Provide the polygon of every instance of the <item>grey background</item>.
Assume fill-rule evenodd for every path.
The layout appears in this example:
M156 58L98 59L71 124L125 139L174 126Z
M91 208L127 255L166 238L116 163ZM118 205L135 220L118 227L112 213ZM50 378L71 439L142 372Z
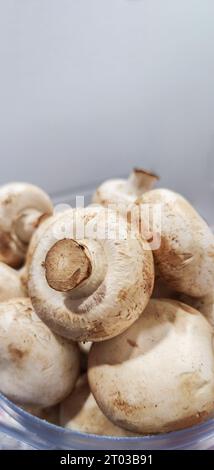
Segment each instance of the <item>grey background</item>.
M196 203L206 216L212 217L214 154L214 0L0 0L0 183L12 180L29 180L44 187L52 193L66 191L84 185L88 186L113 175L125 175L133 165L143 166L156 171L162 176L162 184L181 191Z

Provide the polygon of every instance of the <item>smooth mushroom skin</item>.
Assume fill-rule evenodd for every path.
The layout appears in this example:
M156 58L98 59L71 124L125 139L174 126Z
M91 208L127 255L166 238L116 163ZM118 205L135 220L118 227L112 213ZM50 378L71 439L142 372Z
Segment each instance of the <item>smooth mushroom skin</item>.
M163 189L157 189L146 193L138 200L139 204L152 206L154 204L160 204L161 208L161 246L153 251L156 270L158 274L168 285L172 290L184 293L194 297L201 297L206 295L213 289L214 281L214 236L210 229L206 223L189 203L180 195L169 190Z
M179 295L179 300L191 306L199 311L205 316L207 320L211 325L214 329L214 292L211 292L211 293L204 297L200 298L195 298L182 294Z
M124 211L128 205L133 204L140 195L152 188L159 178L158 176L152 173L142 169L134 168L128 179L114 179L108 180L101 184L97 189L92 198L92 202L106 206L113 205L121 205L122 210L123 210L122 206L124 206Z
M102 412L99 408L90 390L86 373L79 378L73 391L60 405L59 417L60 425L73 430L90 434L114 436L123 436L127 437L129 436L133 437L137 435L120 428L112 423Z
M78 347L75 343L66 340L53 334L51 330L40 320L34 311L30 299L26 298L16 298L0 304L0 391L13 401L18 404L40 408L44 408L52 406L60 402L72 391L80 371L80 355Z
M14 268L19 268L23 264L29 242L33 233L40 223L42 217L46 214L50 215L53 211L53 207L49 196L41 189L33 185L25 183L14 182L0 187L0 261L2 261Z
M19 273L14 269L2 262L0 262L0 302L1 302L17 297L24 297L26 296L26 292L22 283L19 276Z
M42 320L54 331L62 336L78 341L101 341L119 334L130 326L138 317L147 305L153 289L154 277L154 269L152 253L147 243L143 241L140 235L136 233L134 238L129 237L129 227L122 215L117 219L117 213L100 207L71 210L63 214L60 219L49 226L35 249L29 275L29 291L35 310ZM74 227L79 227L82 222L87 230L83 239L75 238ZM55 235L59 222L69 227L65 236L63 232L56 241ZM109 236L109 228L120 231L121 237ZM85 255L87 266L89 261L90 268L87 275L83 265ZM100 227L104 227L104 232L100 235Z
M153 299L149 303L143 314L127 331L115 338L92 346L89 356L89 364L88 375L90 388L99 406L107 417L117 425L129 430L145 434L163 433L185 428L201 422L210 416L214 410L214 367L213 330L205 318L196 310L187 305L176 301L164 299L158 300Z

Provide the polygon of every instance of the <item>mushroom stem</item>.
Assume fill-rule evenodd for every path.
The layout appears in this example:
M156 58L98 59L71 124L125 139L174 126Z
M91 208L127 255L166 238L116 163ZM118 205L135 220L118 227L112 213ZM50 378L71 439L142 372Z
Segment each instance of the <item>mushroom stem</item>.
M24 243L29 243L30 240L35 230L39 224L42 216L41 212L35 209L27 209L19 215L16 219L14 223L14 226L15 232L18 238Z
M45 272L47 281L50 287L57 291L66 292L73 290L85 280L89 278L91 274L92 268L91 262L84 247L72 239L64 239L56 242L47 253L45 261Z
M151 190L159 179L160 178L156 175L150 172L146 171L142 169L134 168L128 179L128 185L132 188L134 188L135 192L140 195L143 191L144 192Z

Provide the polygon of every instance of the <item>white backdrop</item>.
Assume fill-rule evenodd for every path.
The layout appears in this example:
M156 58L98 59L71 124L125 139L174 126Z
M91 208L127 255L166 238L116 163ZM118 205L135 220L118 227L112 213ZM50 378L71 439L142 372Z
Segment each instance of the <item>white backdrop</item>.
M164 184L184 192L204 210L208 200L213 200L214 140L214 0L0 0L0 183L15 179L32 181L55 193L84 185L88 185L112 175L125 175L133 165L141 165L160 173Z

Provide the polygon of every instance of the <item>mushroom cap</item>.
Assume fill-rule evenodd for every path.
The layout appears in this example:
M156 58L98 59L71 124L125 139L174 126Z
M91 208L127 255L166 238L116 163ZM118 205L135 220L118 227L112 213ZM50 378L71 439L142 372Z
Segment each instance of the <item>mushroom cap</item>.
M94 194L92 198L92 202L96 204L100 204L106 206L113 204L125 204L125 205L134 203L137 197L136 193L134 189L130 187L128 190L127 185L127 179L111 179L102 183L97 189Z
M154 273L153 256L148 244L142 240L141 236L137 232L133 239L128 238L124 240L123 236L129 229L124 218L120 216L120 221L115 223L116 213L99 206L67 211L59 219L48 226L34 252L29 275L29 293L36 312L45 323L54 331L62 336L71 338L77 341L100 341L116 335L128 328L138 317L147 304L152 292L154 280ZM46 264L47 254L56 244L56 235L58 223L70 228L66 233L66 239L63 231L60 239L66 242L74 238L74 226L79 227L82 222L90 230L85 232L85 238L78 240L79 246L86 250L92 264L92 273L89 278L76 288L66 293L57 291L50 287L47 281L45 268ZM121 239L108 237L108 227L119 229L122 234ZM96 227L105 226L105 232L101 238L96 238ZM52 273L56 273L53 266ZM106 216L108 221L106 226ZM93 227L95 231L91 233Z
M7 397L15 402L23 405L36 406L42 408L49 407L58 403L62 400L72 391L79 373L80 365L80 356L78 346L71 341L67 341L53 334L45 324L38 318L31 305L30 299L26 298L16 298L0 304L0 389Z
M59 415L60 425L67 428L81 432L92 434L114 436L134 436L134 434L120 428L112 423L102 412L99 408L90 390L86 373L79 378L73 391L60 405L60 410Z
M2 262L0 262L0 302L1 302L17 297L25 297L26 293L19 276L19 272L18 272L9 266Z
M92 198L92 202L106 206L113 205L120 206L119 208L122 212L126 210L127 205L131 205L135 203L136 199L148 189L146 188L151 188L153 185L159 178L158 176L145 170L141 169L135 168L132 172L128 179L120 178L114 179L110 179L102 183L97 189L94 194Z
M37 211L42 214L51 214L53 210L53 207L50 199L44 191L33 185L25 183L15 182L0 187L0 260L16 268L20 267L25 257L28 241L21 240L17 232L17 228L16 224L18 219L28 211ZM37 219L35 229L39 223Z
M214 236L207 224L187 201L180 195L169 190L163 189L157 189L146 193L138 200L139 204L146 204L150 205L157 204L161 204L161 244L159 248L153 251L155 264L158 275L165 281L172 290L184 293L194 297L201 297L207 294L213 289L214 281Z
M107 417L116 424L129 430L147 434L173 431L193 425L200 422L210 416L214 409L214 360L212 328L204 317L196 310L186 305L176 301L163 299L164 300L151 300L141 317L124 333L113 339L93 345L89 355L89 366L88 375L90 388L99 406Z

